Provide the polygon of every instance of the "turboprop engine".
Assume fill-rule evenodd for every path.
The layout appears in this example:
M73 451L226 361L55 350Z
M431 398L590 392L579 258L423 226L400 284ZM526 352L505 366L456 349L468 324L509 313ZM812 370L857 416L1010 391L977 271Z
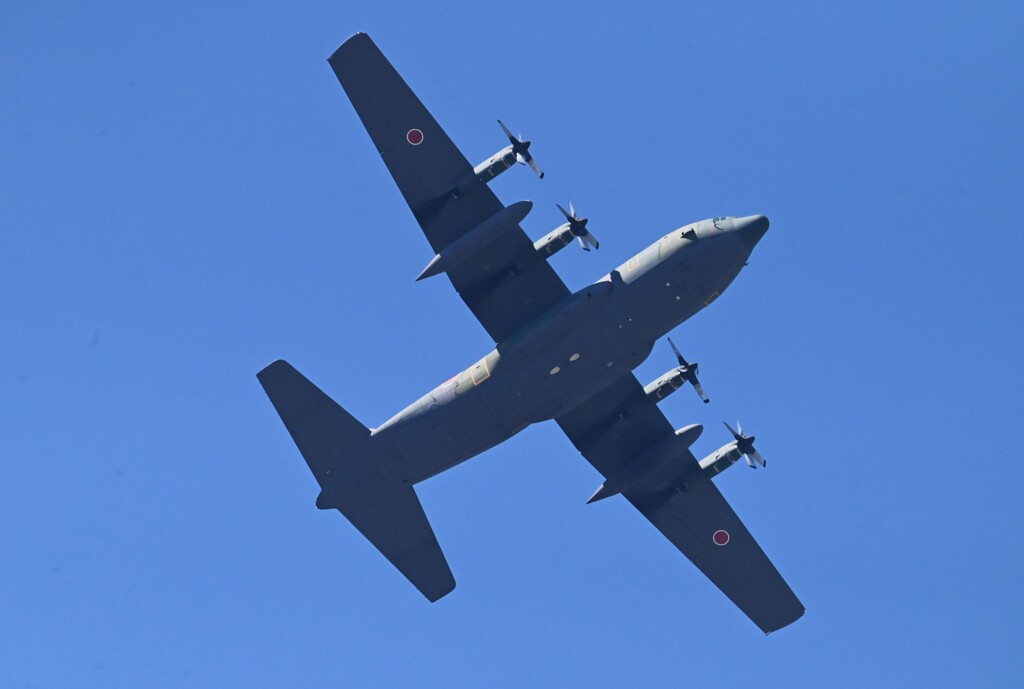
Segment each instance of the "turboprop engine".
M748 466L756 469L757 465L766 466L766 461L754 447L755 436L748 436L743 433L742 425L737 421L738 430L733 430L727 423L723 422L735 439L706 457L699 462L702 472L707 478L712 478L737 462L741 456L745 458Z
M690 363L686 361L670 338L667 339L677 359L679 365L650 383L644 388L644 392L656 402L659 402L688 383L692 385L705 404L710 402L703 389L697 377L699 366L697 362Z
M524 141L521 134L517 136L513 135L501 120L497 120L499 124L511 144L497 152L475 167L472 172L467 174L447 192L453 198L459 198L467 188L478 180L486 184L517 163L529 166L541 180L545 175L529 151L532 141Z
M568 212L558 204L555 204L568 221L555 229L543 238L534 244L534 250L545 258L549 257L568 245L574 239L578 240L582 248L586 251L590 250L588 244L596 249L599 248L599 242L587 229L588 219L579 217L570 201L570 208Z
M513 273L524 272L541 260L546 260L576 239L584 251L589 251L591 246L595 249L599 249L599 242L587 228L588 218L580 218L570 201L570 210L566 210L558 204L556 205L567 221L553 230L543 238L535 242L532 250L515 262L512 268Z

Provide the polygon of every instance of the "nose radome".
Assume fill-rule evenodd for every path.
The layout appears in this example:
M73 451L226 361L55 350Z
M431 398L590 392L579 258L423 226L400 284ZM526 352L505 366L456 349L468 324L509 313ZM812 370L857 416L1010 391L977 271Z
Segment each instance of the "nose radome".
M734 219L734 227L744 242L752 250L769 229L770 224L767 217L763 215L752 215Z

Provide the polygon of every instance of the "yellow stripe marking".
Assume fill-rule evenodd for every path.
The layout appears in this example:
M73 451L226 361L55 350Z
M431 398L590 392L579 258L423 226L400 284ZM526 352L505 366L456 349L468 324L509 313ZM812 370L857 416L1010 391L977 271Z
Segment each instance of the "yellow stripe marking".
M471 375L474 385L478 385L488 379L491 376L486 356L471 370ZM482 365L483 369L483 374L478 378L478 371Z

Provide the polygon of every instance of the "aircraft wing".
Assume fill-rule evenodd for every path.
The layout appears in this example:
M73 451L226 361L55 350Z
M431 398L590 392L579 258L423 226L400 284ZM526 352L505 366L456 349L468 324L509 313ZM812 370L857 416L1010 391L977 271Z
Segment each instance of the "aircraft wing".
M680 456L628 487L622 494L766 634L790 624L803 615L804 607L710 479L696 482L684 492L674 491L672 481L688 468L697 467L697 461L689 450L683 450ZM654 402L644 394L642 386L633 375L628 375L556 421L585 458L606 477L610 477L652 446L674 435L673 427Z
M440 251L505 208L488 186L476 178L471 165L370 38L360 32L344 42L328 60L435 253ZM569 294L569 290L546 261L535 262L528 269L513 275L508 268L516 258L532 251L533 243L518 226L466 262L448 270L448 276L462 298L495 341L503 339ZM458 184L461 190L457 197L449 192Z

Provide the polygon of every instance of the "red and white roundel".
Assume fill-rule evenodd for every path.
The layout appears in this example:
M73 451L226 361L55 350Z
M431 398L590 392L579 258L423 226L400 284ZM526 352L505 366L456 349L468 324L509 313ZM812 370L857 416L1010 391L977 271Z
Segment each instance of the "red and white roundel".
M407 132L406 137L408 143L415 146L421 144L424 139L422 131L416 128L412 128Z
M717 530L713 535L713 542L718 546L724 546L728 544L730 539L730 536L728 532L724 530Z

